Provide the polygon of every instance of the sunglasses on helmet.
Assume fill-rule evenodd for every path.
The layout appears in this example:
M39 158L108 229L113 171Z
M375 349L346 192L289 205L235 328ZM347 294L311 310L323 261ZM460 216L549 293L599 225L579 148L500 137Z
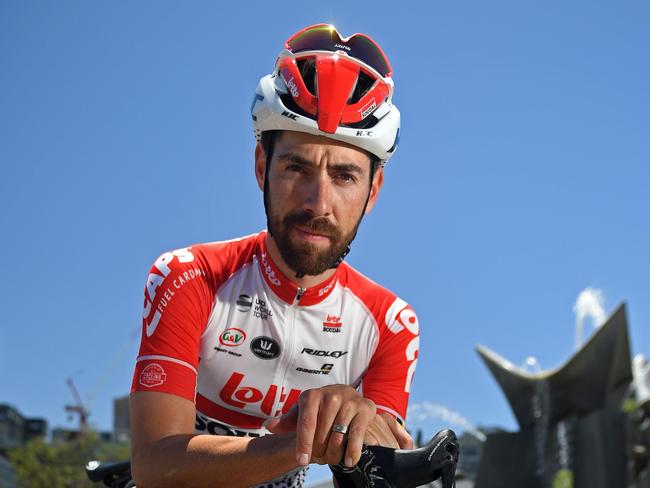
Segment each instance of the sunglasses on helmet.
M392 70L391 66L381 47L367 35L358 33L346 38L342 38L334 26L327 24L318 24L306 28L295 34L285 42L285 48L294 54L305 51L342 51L351 57L359 60L376 70L383 77L391 77Z

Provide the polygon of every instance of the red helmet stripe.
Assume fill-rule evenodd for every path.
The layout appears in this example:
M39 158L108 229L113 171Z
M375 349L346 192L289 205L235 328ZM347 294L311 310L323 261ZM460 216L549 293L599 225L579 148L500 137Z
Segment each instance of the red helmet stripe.
M341 121L343 113L352 90L356 83L359 75L360 66L344 56L328 55L316 55L318 91L318 110L317 117L319 129L328 133L335 133Z

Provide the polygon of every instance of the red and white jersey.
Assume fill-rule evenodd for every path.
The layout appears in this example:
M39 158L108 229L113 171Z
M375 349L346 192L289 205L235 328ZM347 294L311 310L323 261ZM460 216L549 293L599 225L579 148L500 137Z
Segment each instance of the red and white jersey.
M405 417L410 386L417 361L419 342L418 318L408 304L343 262L331 277L316 287L302 289L282 274L272 261L266 249L266 231L232 241L196 245L160 255L151 269L145 289L142 338L131 391L155 391L175 394L193 401L197 409L196 432L233 435L264 435L264 420L287 411L297 400L302 391L332 384L344 384L359 388L364 396L374 401L378 408L401 420Z

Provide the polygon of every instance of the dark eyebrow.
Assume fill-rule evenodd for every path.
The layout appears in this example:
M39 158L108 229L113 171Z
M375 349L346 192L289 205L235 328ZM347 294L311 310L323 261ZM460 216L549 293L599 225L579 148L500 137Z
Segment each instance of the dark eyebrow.
M279 155L277 159L294 163L303 166L313 166L312 161L294 152L289 151ZM364 173L363 169L358 164L341 162L342 163L334 163L329 166L334 170L340 172L345 172L354 173L362 176Z

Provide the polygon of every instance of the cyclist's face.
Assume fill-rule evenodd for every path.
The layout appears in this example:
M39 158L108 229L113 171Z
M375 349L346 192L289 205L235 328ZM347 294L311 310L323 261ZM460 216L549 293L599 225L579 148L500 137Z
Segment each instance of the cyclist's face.
M270 230L283 258L292 270L307 275L317 275L323 273L344 251L354 237L367 199L366 213L373 208L383 181L383 172L379 169L370 185L371 162L367 153L350 145L323 137L297 132L285 131L276 137L269 172L269 192L267 201ZM264 153L258 145L256 153L256 172L259 185L263 189L266 161Z

